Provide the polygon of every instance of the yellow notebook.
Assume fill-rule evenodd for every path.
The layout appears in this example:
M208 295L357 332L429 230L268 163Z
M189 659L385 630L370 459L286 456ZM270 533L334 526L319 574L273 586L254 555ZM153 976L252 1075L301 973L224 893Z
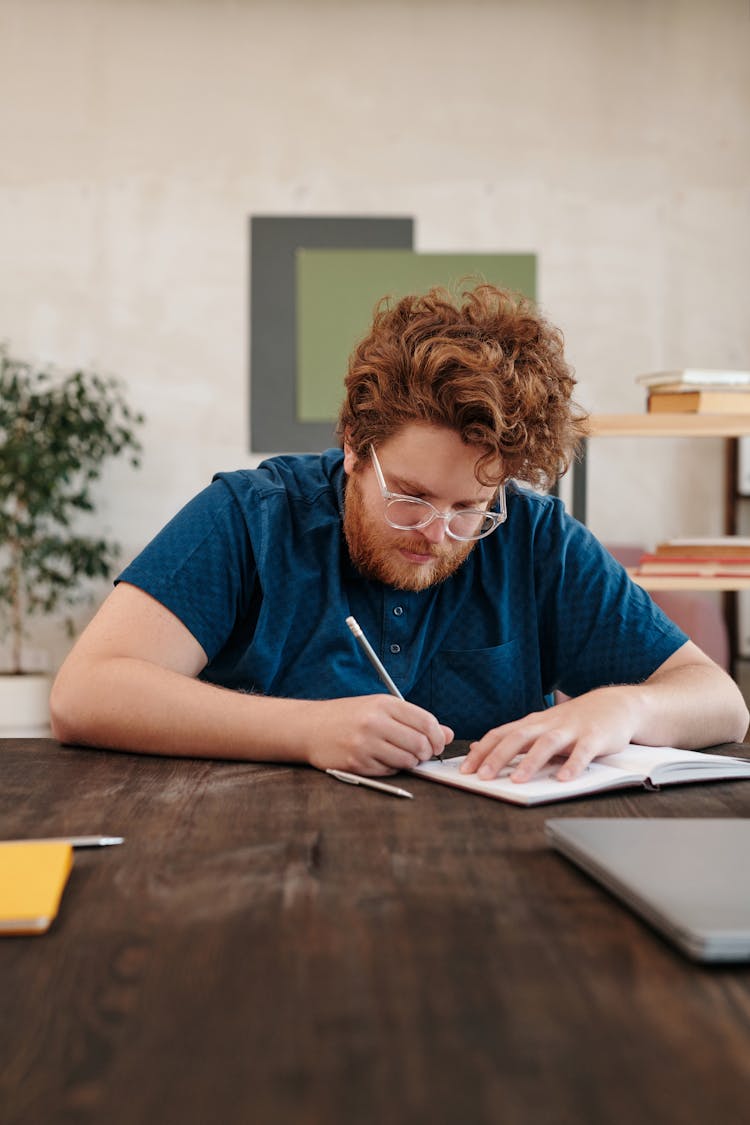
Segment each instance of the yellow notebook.
M73 851L70 843L50 842L0 842L0 934L38 934L46 931L57 913L61 897L73 864Z

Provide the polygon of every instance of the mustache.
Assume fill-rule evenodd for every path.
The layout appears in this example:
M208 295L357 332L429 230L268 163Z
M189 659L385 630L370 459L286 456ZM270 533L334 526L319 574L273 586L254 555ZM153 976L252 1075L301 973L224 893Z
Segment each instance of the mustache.
M454 550L449 546L443 546L429 543L423 540L399 540L396 544L397 548L412 553L417 554L428 555L436 559L446 558L453 554Z

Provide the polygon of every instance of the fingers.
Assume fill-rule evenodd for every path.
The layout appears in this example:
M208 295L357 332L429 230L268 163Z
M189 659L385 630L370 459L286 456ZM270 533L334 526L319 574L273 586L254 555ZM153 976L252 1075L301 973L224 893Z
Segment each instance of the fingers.
M598 752L598 746L582 735L576 741L564 732L555 732L555 736L548 735L537 739L530 749L520 760L510 776L512 781L520 783L531 779L552 762L561 757L564 759L556 770L554 776L561 781L573 780L582 774Z
M561 781L573 780L582 774L590 763L597 755L597 750L586 741L581 740L570 755L557 772L556 777Z
M413 704L389 698L387 706L396 725L388 729L387 736L392 745L400 749L406 750L415 755L419 761L424 761L443 753L446 744L453 740L453 732L448 728L441 725L431 713Z
M494 729L477 742L473 743L460 771L475 774L484 781L493 779L510 766L509 780L520 783L531 780L556 759L564 758L554 775L561 781L572 780L581 775L594 757L608 748L603 745L601 736L595 736L583 726L561 722L562 716L542 711Z
M317 703L319 715L324 708L325 726L318 731L318 748L312 751L312 763L327 768L340 768L369 775L375 775L413 767L442 753L446 744L453 740L453 730L439 723L431 713L409 702L383 694L371 696Z
M440 729L443 735L443 747L435 750L435 754L438 755L442 754L444 748L454 740L454 731L450 728L441 724L440 725Z
M536 737L542 733L542 728L537 729L533 722L537 717L537 712L522 719L492 729L479 740L471 744L469 753L461 767L461 773L476 773L485 780L495 776L502 770L509 766L515 757L530 749Z

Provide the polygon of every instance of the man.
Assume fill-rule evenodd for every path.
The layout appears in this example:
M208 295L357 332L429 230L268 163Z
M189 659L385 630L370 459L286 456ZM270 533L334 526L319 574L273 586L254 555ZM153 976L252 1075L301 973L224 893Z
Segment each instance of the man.
M512 483L516 479L536 485L554 480L568 464L584 425L570 398L575 381L563 355L562 336L524 298L481 284L456 303L442 290L380 306L371 329L351 356L339 426L344 450L271 459L254 471L221 473L133 561L66 660L51 694L53 731L63 741L165 754L303 762L373 775L386 774L438 755L455 736L473 741L464 769L492 778L518 754L513 779L525 780L556 756L559 778L576 777L594 757L635 742L691 748L744 738L749 716L735 683L675 627L558 500ZM355 616L405 698L387 694L344 623ZM571 698L548 707L557 688Z

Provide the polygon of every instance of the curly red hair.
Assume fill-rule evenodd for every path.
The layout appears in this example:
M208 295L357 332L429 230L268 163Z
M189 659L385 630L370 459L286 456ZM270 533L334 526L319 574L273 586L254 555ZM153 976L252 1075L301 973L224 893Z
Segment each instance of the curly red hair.
M386 297L376 306L372 328L350 355L345 396L337 427L359 459L406 424L422 421L458 430L464 443L484 448L476 470L481 483L492 484L512 477L540 486L549 486L568 466L585 431L586 414L572 400L574 372L565 360L562 333L543 318L532 302L522 295L484 283L462 293L460 304L446 289L434 288L424 295L406 296L392 305ZM498 460L503 470L498 479Z

